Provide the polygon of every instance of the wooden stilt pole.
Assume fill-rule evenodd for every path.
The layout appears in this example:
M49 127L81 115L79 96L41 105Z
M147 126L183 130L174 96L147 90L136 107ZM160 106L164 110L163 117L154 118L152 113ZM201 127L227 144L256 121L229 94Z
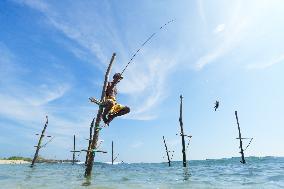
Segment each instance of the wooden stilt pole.
M183 167L186 167L186 155L185 144L184 135L185 137L183 129L182 112L182 105L183 101L181 100L183 100L183 96L181 94L180 97L180 115L179 120L181 132L180 134L182 139L182 147L183 163Z
M73 139L73 150L69 152L72 152L73 153L72 164L73 166L75 164L76 158L75 157L76 153L80 153L82 151L76 151L76 139L74 134Z
M114 153L113 148L113 140L112 143L112 166L114 162L114 154L113 151Z
M72 163L74 166L75 160L75 154L76 148L75 150L76 140L75 142L76 138L75 140L75 134L74 136L73 140L74 138L73 143L73 149L74 153L73 151L73 158Z
M46 122L43 129L39 139L38 143L36 147L36 151L34 155L34 157L32 161L31 167L33 167L35 163L36 159L37 160L40 148L41 148L41 143L44 136L44 134L48 124L48 116L46 116Z
M244 164L246 163L244 156L243 144L241 134L239 123L237 112L236 110L235 113L235 114L237 122L239 135L240 145L239 147L241 151L240 150L241 156L241 161L240 162Z
M163 140L165 147L168 160L168 162L169 168L171 165L171 161L169 155L169 153L166 143L164 136L163 135Z
M96 117L95 124L94 134L92 137L92 139L89 148L88 147L89 153L87 153L87 159L85 172L85 176L88 177L91 175L94 159L94 153L90 152L97 148L97 143L99 135L100 128L100 124L103 111L103 107L99 105L99 109ZM102 102L105 96L105 93L109 76L116 54L114 52L113 54L106 72L105 77L104 83L101 95L101 99L100 99Z

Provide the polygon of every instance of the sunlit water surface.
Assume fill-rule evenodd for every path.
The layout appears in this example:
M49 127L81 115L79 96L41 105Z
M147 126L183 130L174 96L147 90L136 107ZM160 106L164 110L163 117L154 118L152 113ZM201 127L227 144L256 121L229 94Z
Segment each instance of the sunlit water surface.
M85 179L83 175L85 169L84 165L58 164L38 164L33 169L26 165L0 165L0 188L15 189L28 189L51 188L61 189L84 188L88 189L91 188L113 189L144 188L166 189L171 188L175 189L184 188L192 188L196 189L211 188L239 188L237 189L248 188L265 189L284 188L284 158L269 157L261 158L252 157L247 159L247 164L243 165L239 162L239 158L224 159L218 160L189 161L189 169L184 169L181 162L173 162L171 167L168 167L166 163L148 163L126 164L111 165L102 163L96 163L93 170L93 175L91 179Z

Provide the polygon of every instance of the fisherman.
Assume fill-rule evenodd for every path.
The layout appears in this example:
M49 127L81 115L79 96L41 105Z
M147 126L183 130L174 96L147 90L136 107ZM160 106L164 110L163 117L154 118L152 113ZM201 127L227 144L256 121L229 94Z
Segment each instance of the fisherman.
M99 101L93 98L90 98L91 102L101 105L104 107L104 112L103 110L102 118L105 124L108 126L109 124L115 117L124 115L130 112L130 108L117 103L116 99L117 91L116 85L123 79L123 76L119 73L115 73L113 77L113 81L112 82L108 82L107 85L106 91L105 98L103 102L99 102Z
M219 105L219 101L216 101L215 104L214 108L216 112L217 108L218 110Z

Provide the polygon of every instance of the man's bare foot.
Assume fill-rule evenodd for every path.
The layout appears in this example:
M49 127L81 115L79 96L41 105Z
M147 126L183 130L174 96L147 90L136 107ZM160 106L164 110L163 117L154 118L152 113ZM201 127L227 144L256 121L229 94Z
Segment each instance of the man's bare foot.
M109 127L109 123L104 123L103 127Z
M105 125L109 126L110 122L113 120L114 116L111 114L107 116L107 120L105 121Z

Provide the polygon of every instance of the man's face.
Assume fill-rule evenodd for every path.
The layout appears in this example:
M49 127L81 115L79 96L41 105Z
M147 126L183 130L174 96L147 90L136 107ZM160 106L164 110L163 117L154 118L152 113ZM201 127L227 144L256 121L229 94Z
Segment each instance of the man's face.
M124 78L119 74L116 74L114 78L114 82L118 82L122 79Z

